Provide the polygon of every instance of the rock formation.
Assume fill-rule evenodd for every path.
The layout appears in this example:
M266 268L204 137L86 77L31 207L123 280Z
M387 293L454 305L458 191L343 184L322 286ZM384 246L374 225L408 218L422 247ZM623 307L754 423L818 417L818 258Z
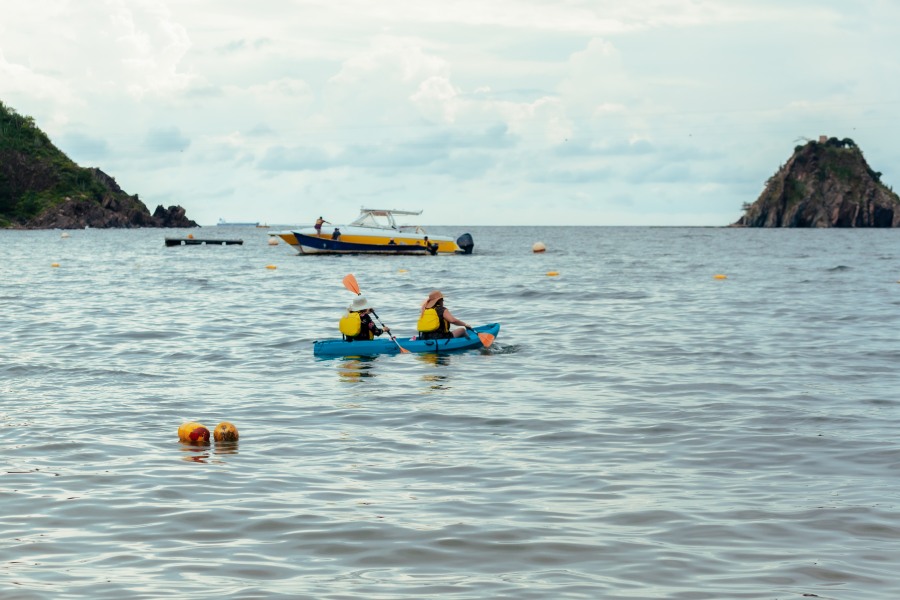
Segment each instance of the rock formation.
M745 206L745 213L733 226L756 227L900 227L900 198L880 181L881 173L872 171L860 150L851 139L822 138L797 147L792 156L767 182L764 190L753 204Z
M152 215L137 195L130 195L123 191L112 177L96 168L84 168L77 165L61 152L35 124L32 118L22 116L0 102L0 227L28 229L60 228L64 229L85 228L184 227L198 227L197 223L187 218L184 209L179 206L158 206Z
M27 222L23 228L36 229L56 228L60 229L105 228L167 227L173 228L198 227L197 223L187 218L185 209L179 206L171 206L167 209L159 205L152 215L137 195L131 196L122 191L113 178L98 169L87 169L109 191L98 200L66 196L61 203L49 207Z

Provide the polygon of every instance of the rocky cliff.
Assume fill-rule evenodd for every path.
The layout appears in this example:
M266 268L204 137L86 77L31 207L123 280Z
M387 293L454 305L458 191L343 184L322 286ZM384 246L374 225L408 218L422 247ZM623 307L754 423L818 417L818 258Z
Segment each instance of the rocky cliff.
M900 227L900 197L880 181L881 173L872 171L860 150L851 139L821 138L797 147L787 162L768 180L762 193L752 205L745 205L745 214L733 225L748 227Z
M137 195L129 195L118 186L114 179L99 169L79 167L57 148L35 124L33 119L20 115L0 102L0 227L29 229L66 228L198 227L197 223L187 218L184 209L179 206L164 207L159 205L152 215Z

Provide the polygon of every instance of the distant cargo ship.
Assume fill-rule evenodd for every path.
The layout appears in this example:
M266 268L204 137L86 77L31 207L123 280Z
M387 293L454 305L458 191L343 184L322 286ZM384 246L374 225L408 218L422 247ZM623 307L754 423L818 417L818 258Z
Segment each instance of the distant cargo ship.
M217 226L232 226L251 227L255 227L259 226L259 222L228 222L221 218L218 221Z

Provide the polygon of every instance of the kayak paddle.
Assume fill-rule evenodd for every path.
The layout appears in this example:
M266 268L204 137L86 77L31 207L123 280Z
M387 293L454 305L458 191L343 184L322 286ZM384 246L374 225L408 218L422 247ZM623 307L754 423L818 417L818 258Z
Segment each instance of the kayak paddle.
M495 336L491 334L482 332L478 332L470 327L466 328L476 333L480 341L481 341L485 348L489 348L492 344L495 338Z
M352 274L347 274L343 279L343 285L350 291L357 294L357 295L361 294L358 284L354 275Z
M345 287L350 291L359 295L361 294L358 284L354 275L352 274L348 274L342 280ZM401 346L394 335L388 330L389 337L397 346L402 354L410 353L411 352ZM372 308L372 313L383 330L385 326Z

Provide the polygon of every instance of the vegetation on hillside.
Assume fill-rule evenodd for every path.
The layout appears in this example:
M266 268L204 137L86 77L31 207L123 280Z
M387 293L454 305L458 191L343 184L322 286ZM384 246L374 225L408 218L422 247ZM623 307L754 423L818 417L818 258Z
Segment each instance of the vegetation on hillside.
M757 201L743 206L744 214L735 225L758 227L900 227L900 198L881 181L882 173L873 170L866 161L862 151L851 138L839 139L833 137L796 146L790 159L769 179Z
M25 224L46 210L63 202L68 198L101 204L105 196L128 196L120 190L110 189L98 176L98 170L79 167L52 143L45 133L37 127L32 117L21 115L0 101L0 227Z

